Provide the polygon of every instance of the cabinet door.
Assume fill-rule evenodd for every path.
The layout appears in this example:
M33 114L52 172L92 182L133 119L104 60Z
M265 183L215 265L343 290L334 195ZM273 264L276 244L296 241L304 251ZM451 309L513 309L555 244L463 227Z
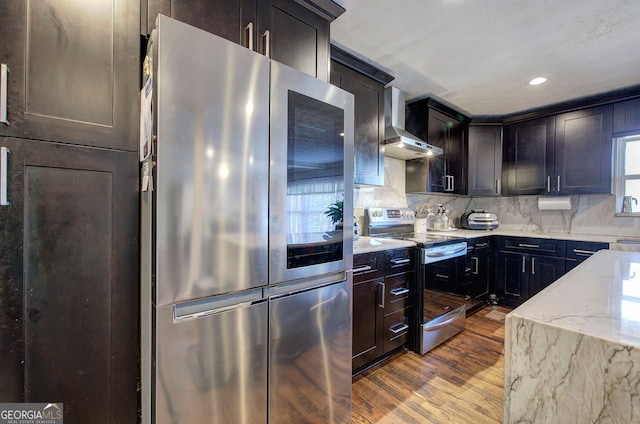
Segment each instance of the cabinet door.
M258 51L281 63L325 81L329 82L329 22L323 18L291 0L258 0L257 34L258 38Z
M565 274L565 261L564 257L549 257L532 255L530 258L530 272L527 296L527 298L530 298Z
M511 306L516 306L527 300L528 272L528 256L514 253L500 252L496 258L496 292L498 296L503 298L506 305Z
M553 173L554 153L553 149L554 131L554 117L533 120L510 125L509 130L507 162L507 190L509 195L546 194L551 192L551 177Z
M498 196L501 194L502 154L502 126L471 126L469 130L468 190L468 195Z
M447 162L447 147L452 148L447 142L449 134L450 118L440 112L430 109L428 112L428 128L426 140L432 145L443 148L443 155L428 158L429 185L428 192L445 192L447 182L444 176L448 173Z
M8 81L8 125L0 124L0 135L137 151L139 112L139 64L140 50L139 27L139 2L120 0L98 0L90 2L81 2L66 0L44 0L34 1L14 0L4 3L0 17L0 37L3 41L0 51L0 57L10 70Z
M382 302L384 287L383 279L371 280L354 284L353 289L353 321L352 344L352 370L354 371L381 356L384 352L384 306Z
M446 191L457 194L466 194L466 166L467 162L466 145L465 141L466 131L463 124L453 119L449 119L447 136L445 146L445 161L446 175L450 178L449 187Z
M383 151L384 127L384 85L339 63L331 61L330 83L354 94L354 113L355 117L354 134L355 167L354 184L384 185L384 155Z
M555 151L555 171L553 183L556 192L564 194L578 194L611 193L612 153L612 106L608 105L557 115L556 120Z
M621 135L632 135L632 133L640 131L640 98L617 103L614 104L613 132L617 134L621 133Z
M212 33L231 41L245 46L249 46L247 23L252 22L255 26L256 3L245 0L227 0L223 1L201 0L147 0L146 17L146 29L143 23L142 34L149 34L154 27L158 13L160 13L201 29ZM254 46L256 38L254 26L253 36Z
M3 265L0 269L0 356L0 402L40 402L50 399L65 403L65 423L114 423L135 422L137 418L137 366L139 306L138 299L138 177L137 154L133 153L6 138L0 138L0 146L9 148L7 172L9 206L0 206L0 226L2 233L0 248Z

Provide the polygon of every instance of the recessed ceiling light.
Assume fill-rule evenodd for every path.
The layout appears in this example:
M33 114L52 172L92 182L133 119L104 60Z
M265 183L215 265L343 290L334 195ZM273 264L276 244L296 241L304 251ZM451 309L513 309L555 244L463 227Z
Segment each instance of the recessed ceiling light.
M548 80L546 78L542 77L537 77L533 79L527 84L534 86L535 85L539 85L544 83Z

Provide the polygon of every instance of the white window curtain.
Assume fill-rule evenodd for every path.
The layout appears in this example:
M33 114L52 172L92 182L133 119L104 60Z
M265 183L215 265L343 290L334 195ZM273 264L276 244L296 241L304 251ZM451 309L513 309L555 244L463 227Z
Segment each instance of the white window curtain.
M321 233L334 230L334 225L328 216L324 214L330 204L343 199L344 188L342 178L337 181L335 177L291 181L288 186L287 199L287 233L291 234L310 233Z

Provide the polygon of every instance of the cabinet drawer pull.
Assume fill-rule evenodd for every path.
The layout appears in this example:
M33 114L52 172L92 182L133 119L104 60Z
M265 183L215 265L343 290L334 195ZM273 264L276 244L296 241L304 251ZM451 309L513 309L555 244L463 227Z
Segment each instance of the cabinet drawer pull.
M7 184L8 186L7 177L8 153L11 151L6 147L1 147L0 150L0 206L8 206L9 204L7 193Z
M561 190L561 185L560 180L561 182L561 177L562 176L558 175L557 180L557 189L556 191L560 192Z
M534 275L535 275L535 258L532 258L531 261L531 274Z
M547 176L547 192L551 193L551 187L550 176Z
M539 245L529 244L523 243L519 243L518 245L519 247L530 248L536 248L536 249L540 247Z
M596 251L591 251L579 249L573 249L573 252L577 255L586 256L590 256L596 253Z
M391 262L395 265L405 264L410 262L410 259L404 258L402 259L391 259Z
M448 280L449 279L449 275L439 274L437 272L436 277L437 278Z
M7 109L8 87L8 77L9 69L7 65L3 63L4 64L0 64L0 122L6 125L10 124L9 123L7 117Z
M262 36L262 37L264 41L264 55L269 58L270 58L270 32L269 30L265 30Z
M384 308L385 302L385 293L386 289L385 287L385 283L381 282L379 282L377 283L381 293L381 302L377 305L381 308Z
M522 256L522 273L525 274L526 272L526 257L524 256Z
M497 186L496 192L499 196L501 193L501 179L497 179L496 182L496 188Z
M395 324L395 325L390 327L389 329L392 333L397 334L402 332L408 329L410 325L402 323L400 324Z
M253 50L253 36L254 26L253 22L249 22L246 26L245 29L247 30L248 44L247 46L249 50Z
M400 287L398 288L397 288L390 290L390 293L396 296L404 295L405 294L409 292L409 290L408 288Z
M488 247L489 245L489 243L479 243L474 246L477 248L481 248Z
M474 275L478 275L479 273L479 258L477 257L471 257L471 261L473 266L472 274Z
M357 268L355 268L351 271L355 274L356 273L368 271L372 270L372 267L368 265Z

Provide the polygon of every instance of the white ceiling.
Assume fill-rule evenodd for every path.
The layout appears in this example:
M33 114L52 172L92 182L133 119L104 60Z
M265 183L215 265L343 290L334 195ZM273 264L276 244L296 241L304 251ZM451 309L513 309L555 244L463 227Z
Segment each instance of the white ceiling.
M331 39L339 46L366 59L396 77L391 84L405 91L409 100L433 95L474 116L504 115L633 86L640 85L640 0L335 0L348 10L331 24ZM527 82L538 75L548 78L547 83L530 87Z

